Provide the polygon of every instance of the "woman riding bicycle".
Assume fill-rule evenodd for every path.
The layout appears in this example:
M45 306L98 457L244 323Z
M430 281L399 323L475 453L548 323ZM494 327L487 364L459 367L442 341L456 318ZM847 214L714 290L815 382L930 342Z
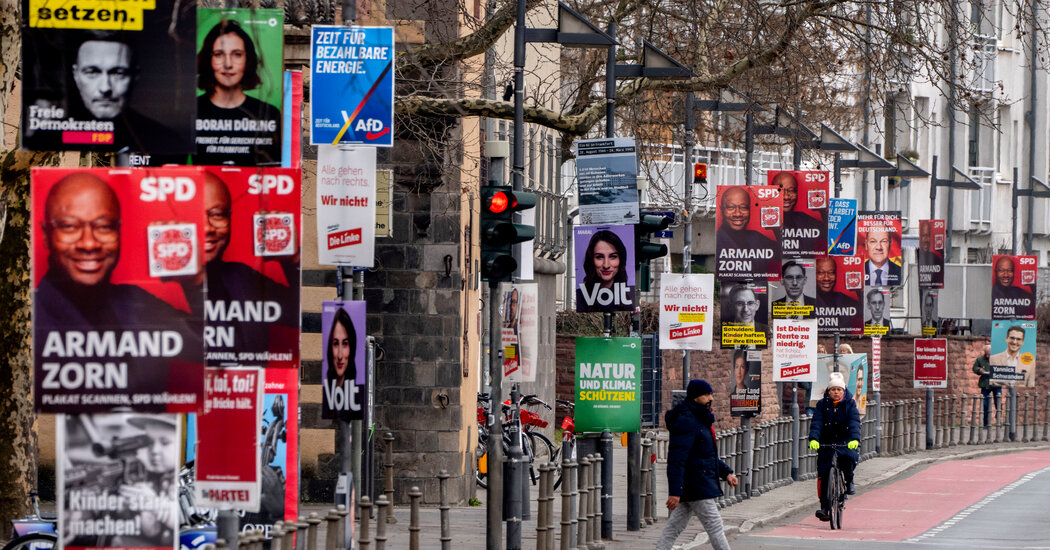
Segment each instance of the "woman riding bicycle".
M818 493L821 509L816 511L816 517L823 521L830 521L830 505L826 493L832 458L837 457L839 466L847 484L847 494L854 494L853 476L855 466L859 459L858 449L861 435L859 411L851 393L846 390L846 385L843 375L838 372L832 372L824 397L818 402L813 415L809 436L811 449L818 451ZM838 444L846 447L820 447L822 445Z

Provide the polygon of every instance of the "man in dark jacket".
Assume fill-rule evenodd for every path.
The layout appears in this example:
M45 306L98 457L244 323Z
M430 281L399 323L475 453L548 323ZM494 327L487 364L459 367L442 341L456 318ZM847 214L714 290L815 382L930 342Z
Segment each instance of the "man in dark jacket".
M817 404L813 415L809 437L811 450L818 450L818 492L821 508L815 515L822 521L829 521L830 517L828 512L830 506L826 493L832 458L836 458L846 481L848 494L854 494L853 478L855 466L859 460L858 448L861 435L859 409L850 392L845 389L846 385L843 375L833 371L824 396ZM846 448L821 448L821 444L845 444Z
M729 550L716 500L722 493L718 481L723 478L731 487L735 487L738 481L731 468L718 458L712 412L713 390L709 383L699 379L690 381L685 400L665 414L665 424L670 432L667 465L668 489L669 495L666 505L671 512L668 522L655 548L659 550L670 550L676 539L688 523L691 516L696 514L707 532L712 545L717 550Z
M983 398L983 419L985 427L989 426L991 408L994 404L997 418L998 416L998 410L1002 389L1001 383L991 381L990 351L990 344L985 344L983 355L977 357L972 367L972 371L976 374L980 375L979 384Z

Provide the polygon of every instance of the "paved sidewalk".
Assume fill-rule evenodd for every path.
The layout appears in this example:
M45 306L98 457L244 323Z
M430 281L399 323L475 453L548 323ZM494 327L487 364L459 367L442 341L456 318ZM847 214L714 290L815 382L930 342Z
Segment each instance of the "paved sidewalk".
M792 483L724 508L722 513L729 536L774 523L800 511L815 510L818 506L814 480ZM877 457L863 462L858 466L855 479L857 490L861 491L910 472L915 468L941 460L959 460L995 454L1050 446L1050 442L1032 442L974 446L957 446L894 457ZM667 512L663 505L667 495L665 465L656 463L657 485L655 497L658 511L656 523L633 532L626 530L626 448L614 444L613 538L604 541L605 549L648 549L653 547L666 523ZM486 537L486 493L479 488L478 497L483 505L476 507L453 507L450 512L452 547L457 550L484 548ZM435 506L426 506L420 510L420 549L440 549L440 510ZM409 507L397 506L394 511L397 523L387 525L387 548L408 549ZM693 519L677 541L682 549L706 547L707 536L698 520ZM536 490L532 488L532 519L523 523L523 548L536 548ZM321 515L331 506L303 504L301 514L316 512ZM560 497L554 500L556 532L560 530ZM375 534L375 523L373 519L370 531ZM318 541L325 540L320 533Z

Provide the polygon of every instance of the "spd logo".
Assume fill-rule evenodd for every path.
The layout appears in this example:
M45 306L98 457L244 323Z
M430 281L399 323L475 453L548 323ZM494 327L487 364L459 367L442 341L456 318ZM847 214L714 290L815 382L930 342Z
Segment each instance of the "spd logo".
M777 188L770 186L763 186L756 189L756 195L759 200L766 200L775 198L779 196L781 192Z
M761 210L761 227L766 228L775 228L780 227L781 223L780 216L780 207L763 207Z
M1036 270L1021 270L1021 284L1026 285L1031 285L1036 283Z
M151 277L164 277L190 275L196 274L197 270L196 237L196 226L192 224L168 224L148 227L148 245L149 271Z
M848 290L856 290L862 288L862 273L855 271L845 272L845 285Z
M808 209L824 209L827 205L827 194L825 190L820 189L818 190L812 190L808 191Z

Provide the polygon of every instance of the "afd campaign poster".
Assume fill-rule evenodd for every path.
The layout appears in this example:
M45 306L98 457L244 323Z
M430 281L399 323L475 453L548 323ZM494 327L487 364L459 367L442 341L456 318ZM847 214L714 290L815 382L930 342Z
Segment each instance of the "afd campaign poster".
M733 351L730 373L730 384L729 399L731 416L754 416L761 413L762 352L757 350L750 350L739 348Z
M203 272L206 241L203 172L197 168L174 167L154 169L34 168L32 172L32 240L34 407L37 412L104 412L123 407L139 412L194 412L202 406L205 335Z
M863 261L865 285L876 286L901 286L903 279L901 239L902 233L901 212L861 211L857 221L857 236L859 243L857 254Z
M264 375L265 381L261 422L257 428L262 442L256 450L259 454L261 465L261 491L259 512L247 512L240 517L240 531L260 530L268 540L272 537L271 530L276 521L295 521L298 516L299 486L298 417L299 369L267 369Z
M815 407L818 401L824 397L830 377L831 372L840 372L846 380L847 390L853 394L859 408L861 417L865 416L866 410L868 367L867 353L856 353L854 354L837 354L837 367L832 354L821 354L817 356L816 378L813 383L810 395L810 407Z
M771 315L774 319L805 318L814 318L816 306L816 284L815 261L811 259L793 259L783 261L781 281L769 283Z
M343 147L319 145L316 186L316 213L318 248L318 263L324 265L374 267L374 251L376 211L376 149L372 147Z
M576 301L578 312L600 312L633 311L635 290L634 249L634 225L614 225L610 226L574 226Z
M620 137L577 141L576 172L581 225L610 224L636 224L639 219L639 205L637 153L634 138Z
M846 256L853 256L856 250L857 230L857 199L833 198L829 200L828 231L827 251L829 255Z
M313 26L311 32L310 141L312 145L328 144L332 145L353 144L375 147L393 147L394 75L394 29L389 27L333 26Z
M826 255L828 221L829 175L828 171L769 171L767 175L768 185L780 188L783 197L782 246L784 258L809 258Z
M283 9L227 8L201 8L197 8L197 91L196 150L192 163L199 165L282 166L283 48Z
M181 437L178 416L174 414L150 414L120 413L102 414L58 415L56 424L57 456L56 464L59 546L67 550L112 549L137 550L158 550L176 548L179 528L178 470Z
M947 388L948 370L948 348L947 339L941 338L915 338L913 342L913 353L914 359L913 388Z
M193 95L196 59L193 40L196 34L195 3L164 0L145 2L98 2L94 0L70 0L59 3L42 0L24 0L23 7L21 84L22 98L22 147L33 150L129 151L141 153L189 153L193 151L195 104Z
M660 349L685 349L710 351L712 347L714 284L713 274L674 274L666 273L661 275L660 303L659 305Z
M722 284L721 309L720 313L721 323L721 345L722 349L740 346L753 346L761 350L767 346L768 318L768 292L766 283L742 283Z
M368 365L366 354L366 303L362 301L323 301L322 306L322 341L324 345L321 367L322 393L322 418L350 420L363 418L364 405L367 398L366 382Z
M536 378L539 339L538 322L538 285L534 283L508 283L504 282L500 284L501 308L501 342L504 352L504 380L511 382L535 382Z
M783 202L779 187L768 186L717 186L716 234L717 276L720 281L759 280L764 281L776 281L780 280L782 249L780 241L781 233Z
M859 256L829 256L815 259L816 293L816 315L821 334L859 335L863 334L863 321L861 303L863 291L863 262Z
M1037 338L1037 321L993 321L991 339L991 354L988 361L992 369L991 380L1006 382L1019 386L1030 387L1035 386Z
M938 289L943 288L944 280L945 249L946 220L919 220L919 248L917 252L919 284L919 288L926 289Z
M205 248L207 283L207 300L203 313L207 325L205 333L208 366L256 366L272 368L295 368L299 367L301 217L300 170L271 168L206 167L205 172L205 210L207 217Z
M205 397L203 413L196 416L196 431L194 471L195 478L194 491L197 506L225 510L239 510L258 512L260 503L260 434L258 428L261 422L264 380L264 370L257 368L207 368L205 375Z
M641 416L640 394L641 390L641 339L624 337L604 338L590 338L580 337L576 339L575 362L575 424L577 433L591 433L606 430L617 432L636 432L640 430Z
M781 320L773 321L773 381L778 382L813 382L816 378L815 370L817 351L817 340L818 332L816 320L812 319L793 319Z
M1036 309L1037 255L993 255L993 266L991 295L992 299L992 320L1010 320L1014 319L1035 320Z

